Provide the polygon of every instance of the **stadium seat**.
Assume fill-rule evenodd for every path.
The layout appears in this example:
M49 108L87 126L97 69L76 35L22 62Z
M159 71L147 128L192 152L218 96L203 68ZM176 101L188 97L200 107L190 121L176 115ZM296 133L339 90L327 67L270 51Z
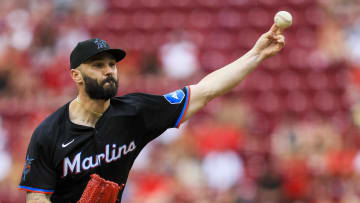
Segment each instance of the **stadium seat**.
M154 47L160 47L167 42L167 38L168 32L164 31L153 31L147 35L147 47L154 49Z
M286 2L288 3L288 5L293 7L300 8L307 7L314 4L314 1L310 0L290 0Z
M222 1L224 5L226 5L230 7L237 8L247 9L253 7L256 3L255 1L251 0L224 0Z
M221 31L215 31L206 35L205 41L208 43L204 44L205 49L207 46L211 49L222 49L222 50L226 49L230 47L233 41L232 36L229 32Z
M288 58L289 63L290 67L295 69L302 70L307 69L309 68L307 62L308 55L308 51L304 49L299 48L297 49L293 49L289 51Z
M167 1L161 0L140 0L139 2L143 7L155 9L158 8L162 8Z
M133 25L134 23L135 28L147 30L151 29L155 29L158 24L158 22L157 15L149 11L145 10L140 10L142 11L137 11L132 14L131 18Z
M258 0L258 4L262 5L261 6L269 9L274 8L278 8L282 7L285 3L285 1L277 0Z
M200 7L216 8L216 9L221 7L225 5L223 1L219 0L196 0L196 1Z
M246 16L243 16L242 13L237 11L238 10L225 8L219 11L217 15L217 21L220 27L235 29L240 29L246 25Z
M244 48L248 49L252 47L261 33L257 31L254 29L249 28L245 28L238 33L237 38L237 43L240 48Z
M177 29L182 28L185 24L187 20L187 18L186 14L178 10L173 10L169 11L165 11L160 14L160 21L158 22L162 28L169 29Z
M133 24L131 20L131 16L124 13L119 12L119 13L108 15L105 18L105 22L104 20L103 25L105 25L108 30L113 31L119 31L128 30L132 29L133 25ZM100 30L102 29L98 29L96 30ZM94 30L96 29L95 27ZM109 23L110 22L112 23Z
M351 119L351 117L348 111L335 111L337 112L333 112L331 117L330 120L333 126L337 128L336 129L343 133L344 132L345 132L351 128L353 122Z
M300 89L300 88L303 84L303 83L297 73L293 71L282 71L277 79L278 84L279 82L279 87L282 89L289 91L294 91Z
M288 69L288 63L286 55L283 54L285 53L279 53L281 54L277 57L273 57L268 59L262 64L263 68L267 70L271 70L277 72L278 72L284 69Z
M196 9L198 10L193 10L188 17L188 21L191 26L191 27L195 28L206 29L212 26L212 25L214 21L214 16L208 11L201 9L203 10Z
M110 0L110 5L111 5L116 8L121 9L131 9L135 8L140 5L138 3L137 5L134 1L130 0L120 0L122 1L114 0Z
M280 98L274 93L270 91L264 91L257 97L256 102L256 104L261 111L268 113L274 113L278 111L281 107Z
M248 12L247 20L252 27L257 28L270 28L270 26L273 22L273 18L272 13L268 12L266 9L260 8L256 8L251 10Z
M254 89L258 91L271 91L274 85L274 81L273 76L266 72L267 71L262 70L258 69L260 70L256 70L250 77L249 80L250 84L249 88Z
M314 49L316 45L317 41L315 40L317 39L316 34L316 30L311 27L308 26L304 27L306 26L296 29L295 33L297 45L298 47L302 47L308 49Z
M315 93L313 98L312 98L314 105L315 108L322 112L325 112L330 113L338 109L339 107L339 103L338 103L336 95L332 95L329 91L319 91Z
M173 7L182 8L187 8L196 7L196 5L195 1L191 0L180 0L182 1L176 0L167 0L169 1L169 5Z
M289 92L285 99L286 104L285 106L287 111L295 112L300 113L305 112L310 106L308 99L306 94L301 91L289 91Z
M304 13L304 18L309 25L318 26L322 25L324 23L325 19L325 15L326 15L324 10L318 7L310 7L306 9Z
M309 88L315 90L324 90L328 89L328 83L331 81L328 81L328 79L325 73L312 71L311 72L310 71L306 77L306 83Z
M201 52L200 57L200 62L203 68L207 71L212 71L217 69L225 65L226 65L226 57L224 53L225 52L214 50L205 50Z

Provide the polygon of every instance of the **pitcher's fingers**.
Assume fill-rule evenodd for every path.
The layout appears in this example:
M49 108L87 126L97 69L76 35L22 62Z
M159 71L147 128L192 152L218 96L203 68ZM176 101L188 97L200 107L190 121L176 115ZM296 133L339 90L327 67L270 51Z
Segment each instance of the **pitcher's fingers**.
M273 34L278 34L279 31L281 31L279 27L275 25L277 24L274 23L270 29L269 31Z
M275 37L277 42L278 43L282 44L284 47L285 43L285 37L283 35L279 35Z
M274 38L274 39L279 42L285 42L285 38L284 35L277 35L272 37Z
M277 39L275 38L276 36L281 34L281 28L280 28L274 24L273 24L269 31L266 33L266 37L270 40L273 41Z
M279 42L286 44L285 43L285 39L284 35L279 35L279 39L280 37Z

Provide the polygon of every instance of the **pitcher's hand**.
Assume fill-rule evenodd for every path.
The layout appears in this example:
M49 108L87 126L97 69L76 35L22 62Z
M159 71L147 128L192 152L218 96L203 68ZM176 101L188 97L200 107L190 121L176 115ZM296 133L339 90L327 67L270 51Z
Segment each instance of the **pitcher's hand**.
M284 47L285 43L285 38L281 33L281 29L274 24L273 24L270 30L262 35L261 36L257 41L252 50L255 54L259 56L261 60L264 60L270 57L275 55Z

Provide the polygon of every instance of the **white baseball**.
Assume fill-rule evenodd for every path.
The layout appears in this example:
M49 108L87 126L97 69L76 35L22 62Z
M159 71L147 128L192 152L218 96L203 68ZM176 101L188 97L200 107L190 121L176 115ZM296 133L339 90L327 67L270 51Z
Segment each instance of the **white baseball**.
M274 19L275 25L282 29L285 29L291 26L292 22L292 17L290 13L286 11L279 11L274 17Z

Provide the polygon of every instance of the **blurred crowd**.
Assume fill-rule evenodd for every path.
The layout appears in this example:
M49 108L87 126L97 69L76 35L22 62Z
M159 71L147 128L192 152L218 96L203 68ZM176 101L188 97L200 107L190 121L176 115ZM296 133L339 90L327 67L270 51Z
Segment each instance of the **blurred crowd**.
M28 143L35 127L52 112L76 96L76 89L69 75L69 54L78 41L96 37L107 40L112 46L125 49L129 55L118 64L119 76L119 95L134 92L164 94L187 85L196 83L207 73L225 65L245 53L262 33L271 27L273 15L279 10L287 10L293 14L293 26L285 31L286 46L282 52L264 63L237 88L230 93L209 103L203 111L196 115L178 129L170 129L146 147L134 164L123 196L124 202L135 203L211 203L360 203L360 4L357 0L146 0L1 0L0 7L0 203L25 202L25 193L16 189L22 173Z

